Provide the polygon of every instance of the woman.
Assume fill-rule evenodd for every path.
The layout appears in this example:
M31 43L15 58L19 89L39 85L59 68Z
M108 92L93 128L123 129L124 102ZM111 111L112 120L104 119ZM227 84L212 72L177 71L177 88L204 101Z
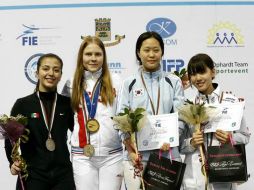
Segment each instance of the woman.
M15 103L11 111L11 115L14 116L21 114L29 119L26 128L30 131L28 143L22 144L21 142L21 152L23 157L27 163L28 176L27 180L23 180L26 190L75 190L74 182L71 161L70 163L69 153L67 145L67 133L68 129L73 129L74 122L73 119L73 113L71 108L70 99L57 93L57 85L61 79L63 63L60 57L52 53L48 54L45 54L38 59L36 75L38 79L37 85L34 93L23 98L18 99ZM17 175L20 171L20 162L18 161L13 163L11 157L11 150L12 148L9 140L6 140L6 152L11 168L10 168L12 175ZM18 183L18 189L21 189L20 183Z
M241 126L240 130L236 131L232 134L228 132L222 130L218 130L214 133L208 133L204 134L201 132L194 132L193 128L187 131L187 135L184 141L181 152L186 154L185 161L187 165L183 182L183 188L187 190L196 190L205 189L205 181L204 177L201 172L201 168L200 155L199 151L197 147L205 142L205 147L213 145L214 146L221 144L230 143L230 135L232 135L232 139L238 144L247 144L249 140L250 135L246 126L244 118L242 119ZM215 78L215 69L213 60L209 56L205 54L197 54L191 58L188 64L187 70L189 78L191 85L195 86L198 92L195 98L195 102L203 103L201 102L212 104L222 102L238 102L238 98L230 94L225 94L222 98L222 92L219 85L217 83L213 83L213 79ZM214 184L209 184L210 190L231 190L236 189L236 184L228 183L212 183Z
M110 73L107 64L106 53L104 45L100 39L96 37L88 36L84 38L79 50L76 69L73 82L67 81L62 94L71 95L72 106L75 111L75 121L74 130L71 137L72 155L75 182L77 190L82 190L86 189L93 190L102 190L106 189L115 190L119 190L121 185L122 177L122 150L121 141L118 134L118 131L114 129L111 117L115 115L116 106L115 101L120 79L115 75L110 76Z
M155 32L145 32L140 35L136 43L136 57L140 64L140 67L137 73L124 80L121 93L119 97L118 108L118 113L123 112L124 108L129 108L133 110L140 107L145 109L148 115L156 115L173 113L179 105L181 105L184 98L183 95L183 87L180 78L173 74L162 71L160 64L164 51L164 44L160 35ZM141 151L139 157L134 151L132 147L134 146L130 139L129 135L123 133L122 138L126 148L124 166L124 177L126 188L133 190L139 189L140 185L140 179L136 177L134 180L134 166L140 164L141 157L143 166L145 166L148 160L150 153L154 152L159 153L159 150L147 151ZM179 161L181 160L177 146L172 149L173 158ZM161 149L164 150L163 156L169 157L168 150L170 145L165 142ZM184 126L180 125L180 135L182 132Z

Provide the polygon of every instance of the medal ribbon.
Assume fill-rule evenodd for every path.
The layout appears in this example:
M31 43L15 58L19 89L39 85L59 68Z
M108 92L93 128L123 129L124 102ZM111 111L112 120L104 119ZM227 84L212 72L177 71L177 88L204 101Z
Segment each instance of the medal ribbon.
M94 118L96 111L99 94L100 91L101 81L100 82L101 76L97 81L93 89L92 96L92 103L88 94L85 90L84 93L84 97L81 98L82 108L81 107L78 111L78 122L80 127L79 132L79 147L83 148L88 144L90 144L90 133L87 128L86 124L88 119L87 120L87 115L86 113L88 112L89 114L89 118ZM86 110L86 108L84 104L84 99L85 99L88 111ZM91 110L92 112L92 114L90 114ZM93 104L94 102L95 104L94 106ZM94 92L95 90L95 94ZM95 101L96 99L96 103Z
M143 76L142 72L141 71L141 76L142 82L147 93L149 98L152 109L153 115L157 115L158 113L159 108L160 96L160 84L158 84L158 88L157 103L157 108L155 113L155 110L154 105L152 100L147 89Z
M83 148L88 144L90 144L90 135L89 131L88 131L86 126L87 120L86 109L84 105L84 101L83 96L81 100L82 104L82 108L79 109L78 114L78 122L80 127L79 132L79 145L82 149Z
M93 119L94 118L96 113L98 100L100 92L101 82L101 78L99 78L96 83L94 87L92 93L92 95L91 100L87 92L85 91L84 90L84 95L86 103L87 109L89 114L89 118Z
M51 114L50 121L49 120L47 116L47 114L45 106L44 107L43 103L40 98L39 91L37 91L37 95L39 99L40 104L43 116L45 124L47 128L49 133L48 134L48 138L52 139L50 138L53 138L51 136L51 132L53 124L54 117L55 115L55 111L57 99L57 93L55 93L55 97L53 102Z

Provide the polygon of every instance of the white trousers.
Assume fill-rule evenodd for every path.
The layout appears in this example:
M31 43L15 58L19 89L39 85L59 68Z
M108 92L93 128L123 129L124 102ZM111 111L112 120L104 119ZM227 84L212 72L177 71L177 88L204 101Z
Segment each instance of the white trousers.
M74 173L74 177L76 188L76 190L120 190L123 177L123 170L122 155L122 151L108 156L97 156L89 158L83 155L72 155L73 169Z
M141 179L138 177L136 176L134 179L134 168L131 161L123 161L124 169L124 188L121 189L124 190L140 190L141 184ZM147 164L148 163L143 161L142 164L143 164L143 168L145 168ZM144 170L143 171L144 173Z

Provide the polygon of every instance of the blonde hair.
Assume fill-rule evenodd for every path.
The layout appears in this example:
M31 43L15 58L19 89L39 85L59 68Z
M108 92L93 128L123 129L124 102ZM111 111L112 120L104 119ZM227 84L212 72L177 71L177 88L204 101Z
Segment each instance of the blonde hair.
M83 52L86 47L90 44L94 44L98 45L101 49L103 53L102 75L101 86L100 92L101 98L103 104L106 105L108 104L112 106L115 96L110 74L107 63L106 52L105 47L103 43L98 37L92 36L88 36L84 38L83 37L83 41L80 46L77 59L77 63L73 81L72 92L72 97L71 101L74 111L78 111L80 102L83 98L83 92L86 88L84 75L83 56Z

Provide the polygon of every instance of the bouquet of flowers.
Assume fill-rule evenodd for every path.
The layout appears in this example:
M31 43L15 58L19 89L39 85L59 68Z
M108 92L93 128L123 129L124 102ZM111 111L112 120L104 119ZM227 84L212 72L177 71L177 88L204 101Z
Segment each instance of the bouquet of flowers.
M22 177L20 174L19 176L26 179L28 176L27 170L27 166L25 161L22 157L19 152L20 143L22 142L24 143L28 141L28 138L29 130L25 128L25 125L27 125L27 118L21 115L17 115L16 117L10 116L9 118L8 116L4 114L5 115L0 116L0 133L1 137L8 139L9 139L13 147L12 150L11 157L13 162L17 161L21 161L20 167L23 174Z
M132 110L125 107L124 112L120 113L116 116L112 117L113 121L114 121L117 123L115 127L117 129L125 133L128 133L130 136L131 141L134 146L133 149L138 158L140 158L140 156L138 152L136 142L136 138L135 133L141 130L145 123L145 118L144 116L146 115L145 110L144 108L137 108L134 110ZM145 188L144 183L142 177L142 173L143 167L141 163L136 165L135 166L134 177L137 176L141 177L141 180L143 189ZM141 161L141 160L142 159L138 160Z
M185 68L184 68L179 71L174 71L174 74L180 78L182 82L184 89L187 89L190 85L190 84L187 72Z
M219 112L212 106L205 106L205 103L198 104L194 104L194 103L188 100L187 100L183 106L178 109L179 117L181 119L195 128L195 131L201 131L201 124L206 122L217 116ZM200 155L201 153L202 167L202 172L205 177L206 183L206 190L208 186L208 179L205 166L206 165L206 161L204 151L204 146L200 145L199 147Z
M123 113L120 113L116 116L112 117L113 120L117 123L116 128L117 129L118 129L125 133L129 133L131 137L132 142L135 143L136 143L135 134L135 132L137 132L141 130L141 129L144 125L144 121L145 109L141 108L138 108L133 111L127 108L125 108Z

